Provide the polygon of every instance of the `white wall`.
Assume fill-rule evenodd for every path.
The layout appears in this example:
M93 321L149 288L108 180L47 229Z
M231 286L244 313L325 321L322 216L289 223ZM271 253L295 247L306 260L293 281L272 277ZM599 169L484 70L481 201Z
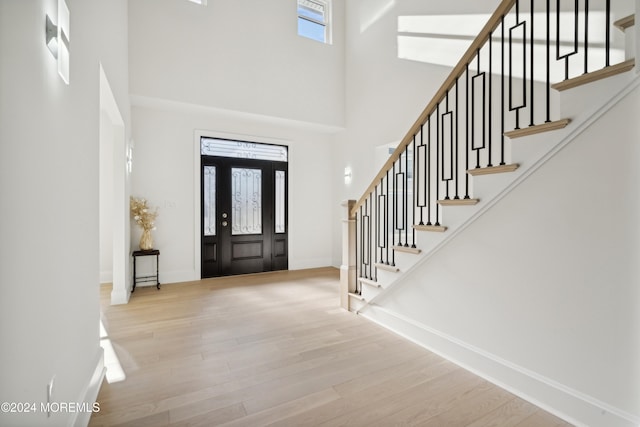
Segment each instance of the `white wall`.
M403 284L378 301L383 310L371 310L371 316L417 341L581 424L592 426L637 425L640 415L640 266L639 190L640 126L636 119L640 113L640 89L636 89L609 112L424 264L412 272Z
M114 127L107 113L101 110L100 127L100 149L99 153L100 165L100 188L99 192L100 208L100 283L112 283L113 277L113 230L114 166Z
M126 37L126 1L67 0L71 15L70 32L70 86L65 85L57 73L55 60L46 48L44 30L45 14L57 16L57 2L50 0L9 0L0 2L0 195L0 236L0 343L0 402L46 402L46 384L55 376L52 399L57 402L75 402L88 398L93 375L101 372L102 352L99 346L99 196L99 62L103 63L111 79L114 92L128 123L127 94L126 47L120 44ZM67 425L77 414L55 414L49 419L42 413L21 415L0 413L0 424L16 426Z
M334 0L333 45L328 45L297 36L296 2L288 0L251 0L235 1L209 0L205 7L187 1L165 0L132 0L129 5L130 19L130 45L131 93L137 96L145 96L230 110L312 122L341 127L344 115L343 28L342 16L343 0Z
M287 0L263 1L256 0L234 1L209 0L206 7L186 1L160 0L134 0L129 2L129 49L131 92L134 105L134 164L132 176L132 195L147 198L160 212L154 237L156 246L162 250L160 280L165 283L199 278L199 245L196 241L197 196L194 131L209 131L210 135L230 134L240 139L279 143L290 146L289 183L289 268L294 269L331 265L332 259L331 209L333 194L331 185L333 132L340 130L344 123L344 1L333 1L333 44L323 44L297 35L296 3ZM132 249L137 248L140 230L135 227L131 239Z
M196 174L199 178L199 162L195 132L200 131L208 135L274 143L289 145L289 269L297 269L326 266L331 264L331 234L326 232L331 228L331 202L333 193L328 181L331 171L331 151L332 135L294 126L289 123L272 124L213 111L164 105L160 108L133 107L134 166L132 174L133 196L146 198L152 207L158 207L157 230L153 232L155 245L161 250L160 283L194 280L200 278L199 261L199 210L199 194L196 189ZM131 247L137 248L141 231L136 226L132 233Z

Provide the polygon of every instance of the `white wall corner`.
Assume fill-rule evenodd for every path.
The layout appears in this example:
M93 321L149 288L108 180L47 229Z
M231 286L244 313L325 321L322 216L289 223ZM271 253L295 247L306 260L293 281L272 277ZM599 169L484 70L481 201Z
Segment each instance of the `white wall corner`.
M102 347L98 346L98 352L95 358L95 367L88 381L76 402L86 404L85 408L90 408L95 411L95 410L99 409L92 406L97 403L97 397L106 373L106 368L104 364L104 351ZM92 412L89 410L74 412L74 416L68 425L76 427L83 427L88 425Z
M112 270L108 270L106 271L101 271L100 274L100 284L105 284L112 283L113 279L113 272Z

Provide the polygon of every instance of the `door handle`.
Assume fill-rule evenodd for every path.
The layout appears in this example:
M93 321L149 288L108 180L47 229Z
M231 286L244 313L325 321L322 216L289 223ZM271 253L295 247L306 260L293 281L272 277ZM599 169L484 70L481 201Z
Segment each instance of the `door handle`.
M227 227L228 226L228 222L226 221L222 221L221 225L224 227Z

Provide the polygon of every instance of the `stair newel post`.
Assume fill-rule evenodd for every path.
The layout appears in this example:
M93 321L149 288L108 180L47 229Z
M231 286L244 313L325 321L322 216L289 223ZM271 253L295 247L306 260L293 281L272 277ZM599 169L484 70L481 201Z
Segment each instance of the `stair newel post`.
M356 202L355 200L348 200L341 203L344 213L344 217L342 227L342 264L340 268L340 302L342 308L349 310L349 292L356 292L356 281L357 269L356 265L357 259L356 248L357 244L356 227L356 215L352 212Z

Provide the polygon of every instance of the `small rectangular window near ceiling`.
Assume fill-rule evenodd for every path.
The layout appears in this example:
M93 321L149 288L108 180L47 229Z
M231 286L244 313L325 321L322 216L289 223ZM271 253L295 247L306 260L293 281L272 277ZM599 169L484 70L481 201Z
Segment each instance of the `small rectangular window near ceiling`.
M329 20L330 12L330 5L328 1L320 0L297 0L298 28L298 35L325 43L330 43L330 24Z

